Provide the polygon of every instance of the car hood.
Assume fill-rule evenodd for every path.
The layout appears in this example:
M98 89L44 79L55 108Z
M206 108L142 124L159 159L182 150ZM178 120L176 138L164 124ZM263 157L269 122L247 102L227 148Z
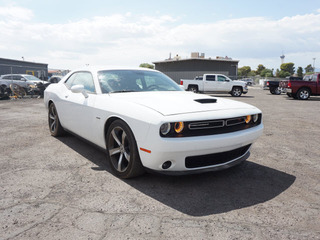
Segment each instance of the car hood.
M251 109L256 109L255 107L241 102L220 98L212 97L207 95L197 94L189 92L182 91L174 92L147 92L119 93L114 93L110 94L110 97L115 98L119 101L127 101L131 103L143 106L154 110L165 116L172 115L192 113L224 110L228 110Z

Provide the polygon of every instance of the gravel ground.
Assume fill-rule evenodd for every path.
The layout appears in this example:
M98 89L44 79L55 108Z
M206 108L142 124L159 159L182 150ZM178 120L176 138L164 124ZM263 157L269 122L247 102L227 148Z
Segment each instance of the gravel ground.
M47 115L42 99L0 100L0 183L0 239L202 239L320 239L320 176L319 172L320 148L320 98L313 97L308 101L291 100L284 95L277 96L257 88L250 88L248 95L235 99L258 106L263 112L265 129L262 137L253 145L250 158L241 165L225 171L178 177L149 174L130 180L121 180L113 176L102 152L71 135L60 138L50 137L47 124ZM226 94L219 96L234 99Z

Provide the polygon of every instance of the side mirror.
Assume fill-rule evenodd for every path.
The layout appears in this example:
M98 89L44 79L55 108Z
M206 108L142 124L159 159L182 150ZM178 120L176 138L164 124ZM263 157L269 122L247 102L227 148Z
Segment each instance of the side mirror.
M75 85L71 87L71 91L74 93L82 93L86 99L87 97L88 99L88 95L85 90L83 85Z

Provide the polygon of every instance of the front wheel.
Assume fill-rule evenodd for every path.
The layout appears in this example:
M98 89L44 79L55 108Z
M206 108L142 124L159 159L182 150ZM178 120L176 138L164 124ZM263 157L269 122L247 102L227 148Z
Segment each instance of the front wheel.
M240 97L242 94L242 88L240 87L233 87L232 92L231 90L231 95L234 97Z
M54 104L55 103L51 103L49 107L48 118L49 129L52 136L56 137L64 135L65 131L61 125L60 122L56 108Z
M310 90L306 88L304 88L300 89L297 93L297 98L300 100L307 100L310 96Z
M144 169L143 167L138 153L137 146L134 136L130 128L126 123L121 120L115 120L110 126L106 134L107 154L107 158L115 175L120 178L130 178L138 176L144 173Z

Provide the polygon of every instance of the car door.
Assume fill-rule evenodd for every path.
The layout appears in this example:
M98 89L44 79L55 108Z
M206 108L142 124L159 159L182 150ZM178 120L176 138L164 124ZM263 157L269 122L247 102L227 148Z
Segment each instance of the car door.
M67 79L64 84L66 88L63 95L61 96L63 100L61 102L58 107L58 112L64 127L70 131L92 142L92 139L94 134L92 130L95 116L95 112L94 107L97 96L93 78L91 72L82 71L80 72L76 72ZM82 85L87 96L81 93L76 93L71 91L71 88L77 85Z
M205 76L204 87L204 91L208 91L210 92L217 91L216 80L216 75L207 75Z
M223 92L227 92L231 91L232 87L232 82L224 76L222 75L218 75L217 78L217 83L219 91Z

